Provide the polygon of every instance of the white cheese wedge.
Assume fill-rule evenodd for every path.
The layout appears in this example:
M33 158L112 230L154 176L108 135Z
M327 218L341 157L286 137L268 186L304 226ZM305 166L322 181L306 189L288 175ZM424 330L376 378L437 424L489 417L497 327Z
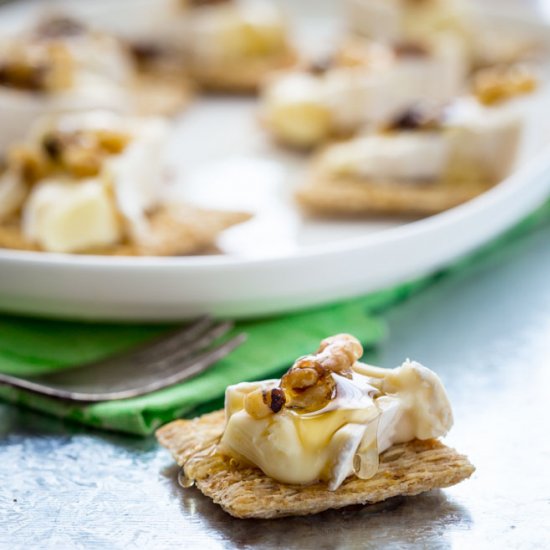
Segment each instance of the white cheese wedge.
M472 97L465 97L454 102L446 111L439 129L431 130L407 130L378 134L367 134L327 148L319 158L319 170L330 176L350 176L377 182L421 183L449 178L458 180L466 178L485 183L498 183L510 173L516 160L522 131L522 120L517 110L504 106L483 107Z
M369 37L384 41L414 40L420 38L424 38L436 32L444 31L462 34L469 26L467 16L459 3L455 0L425 0L421 1L407 0L349 0L349 19L354 30Z
M159 117L138 118L122 116L114 112L102 111L92 111L84 113L66 114L55 119L54 125L56 129L65 132L72 132L80 130L112 130L127 134L131 138L122 152L105 158L99 177L105 185L113 190L116 208L127 223L132 239L136 242L142 242L149 236L147 214L157 206L160 200L165 150L170 130L168 121ZM42 133L51 128L51 119L44 119L36 124L32 133L38 141Z
M352 29L368 37L383 41L394 41L399 38L402 31L402 17L401 17L399 0L349 0L348 5L349 15L348 19L350 22Z
M352 132L364 124L385 120L396 111L392 97L394 86L393 74L388 70L370 70L354 67L339 67L330 70L324 75L315 75L304 72L289 73L275 80L265 88L261 102L261 116L272 133L282 142L299 146L312 146L324 141L332 135Z
M107 109L126 114L132 110L132 101L127 91L119 86L93 76L78 76L75 85L72 89L53 94L37 94L0 87L0 119L2 123L0 129L0 153L5 151L14 143L24 138L32 127L35 121L41 117L49 115L57 115L69 112L83 112L94 109Z
M509 175L515 164L519 147L522 131L522 120L520 115L511 105L493 106L484 107L473 98L464 98L455 102L449 110L445 125L447 130L452 149L452 166L451 170L477 174L482 178L495 183Z
M99 172L96 177L84 180L65 175L41 180L33 186L23 209L23 231L26 236L45 250L61 252L76 252L96 247L112 245L127 237L137 244L145 243L150 237L148 214L161 203L164 152L169 132L168 122L161 118L133 118L106 111L92 111L44 118L36 123L30 133L30 145L40 144L45 134L52 131L67 134L82 131L111 131L122 134L127 141L122 151L102 156ZM6 197L0 210L0 215L11 212L20 205L20 184L15 185L13 172L7 172L0 180L0 198Z
M96 32L87 32L68 38L64 41L73 59L79 73L94 75L103 79L122 85L129 85L134 74L134 69L130 55L119 40L112 35Z
M160 198L160 189L162 184L164 155L169 133L169 126L166 120L159 118L149 118L145 120L129 119L127 130L133 138L122 153L106 159L102 177L113 187L118 210L127 220L133 240L138 243L144 242L150 237L146 214L158 205Z
M329 70L323 79L324 97L331 111L333 124L337 132L351 132L368 123L377 123L385 120L397 110L393 98L396 84L393 69L389 68L373 71L359 68L343 67Z
M372 64L365 62L365 66L336 66L319 75L302 72L287 73L275 79L265 87L261 102L262 117L270 130L280 141L293 145L312 146L324 141L332 135L347 135L369 125L377 125L387 122L418 101L432 101L439 104L449 101L461 93L466 76L467 63L464 49L459 40L452 36L442 36L420 42L420 46L426 45L426 51L415 55L396 55L392 48L377 44L378 56Z
M199 62L217 62L267 56L278 53L284 48L286 41L286 22L281 12L274 4L260 0L252 0L200 7L191 11L189 22L189 38L188 45L194 58Z
M288 74L274 82L265 92L261 109L263 119L270 129L278 139L285 143L299 147L308 147L327 139L331 133L332 115L330 107L327 103L323 84L320 79L307 73L296 72Z
M107 187L98 178L78 181L43 180L33 188L23 210L23 231L26 237L37 244L46 251L67 253L87 250L92 248L113 245L119 240L121 236L116 209Z
M421 47L426 46L426 54L420 55L400 55L392 68L392 84L387 101L393 103L393 114L408 108L413 103L419 101L429 101L441 104L452 100L462 93L466 81L468 66L466 54L463 43L457 37L444 35L417 42Z
M245 396L258 388L270 389L279 384L277 380L255 383L247 383L230 386L226 392L226 427L219 446L221 451L258 467L269 476L284 483L303 484L326 481L330 490L335 490L352 473L364 479L372 477L377 471L379 454L394 444L411 440L435 438L446 434L453 422L451 408L443 386L436 374L417 363L407 361L400 367L392 370L382 369L358 363L354 365L352 379L332 374L336 384L336 394L326 407L312 413L304 413L288 408L261 418L252 417L244 407Z
M364 178L369 180L411 182L419 182L432 181L440 177L448 165L451 151L449 142L441 132L401 132L394 134L375 134L362 137L327 148L320 160L320 170L327 174L344 176L349 175Z
M361 363L356 364L355 370L359 373L370 378L372 384L382 392L382 407L384 413L393 415L393 420L379 426L379 433L391 434L392 444L409 441L415 437L422 440L441 436L448 432L453 423L452 409L445 389L439 377L434 372L415 361L406 360L400 367L393 369L383 369ZM395 397L399 399L399 415L392 411L387 399L383 398ZM389 440L386 445L390 444Z

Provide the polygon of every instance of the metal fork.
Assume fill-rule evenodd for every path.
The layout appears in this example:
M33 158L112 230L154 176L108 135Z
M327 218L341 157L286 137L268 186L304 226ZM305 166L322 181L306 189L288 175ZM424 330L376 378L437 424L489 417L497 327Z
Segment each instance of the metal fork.
M206 316L191 322L183 327L126 351L106 358L30 379L0 373L0 383L48 396L71 401L89 403L129 398L147 394L186 380L205 371L214 363L226 356L246 340L246 334L239 334L220 344L212 345L232 328L233 324L229 322L216 323L210 318Z

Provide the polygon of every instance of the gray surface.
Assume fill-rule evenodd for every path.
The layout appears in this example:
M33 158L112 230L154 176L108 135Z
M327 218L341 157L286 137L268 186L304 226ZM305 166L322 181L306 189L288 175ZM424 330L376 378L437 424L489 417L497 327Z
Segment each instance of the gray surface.
M314 518L261 522L232 520L193 489L182 491L175 482L176 472L166 452L156 446L155 442L93 432L0 404L0 548L193 548L329 548L541 548L550 547L550 441L548 435L550 388L550 228L527 237L497 260L492 260L465 275L441 283L388 314L391 334L375 361L393 367L409 355L439 372L448 387L457 421L447 441L467 454L478 468L472 479L454 488L392 503L384 509L330 512Z
M448 387L457 422L447 441L467 454L478 468L473 478L454 488L392 503L385 509L330 512L314 518L259 522L233 520L193 489L181 490L175 482L176 472L168 455L151 440L141 440L96 433L0 405L0 548L9 548L249 548L367 548L371 547L486 548L541 548L550 546L550 441L548 437L550 382L550 227L529 236L472 271L443 281L388 314L391 334L375 361L392 367L409 355L439 372Z

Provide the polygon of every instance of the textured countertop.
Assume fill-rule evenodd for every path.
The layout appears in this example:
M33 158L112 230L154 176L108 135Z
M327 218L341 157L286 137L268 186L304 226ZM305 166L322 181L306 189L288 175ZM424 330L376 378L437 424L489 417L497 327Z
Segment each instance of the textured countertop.
M547 435L550 418L550 227L522 239L497 258L490 258L471 272L442 282L388 313L391 336L374 359L384 366L395 366L409 355L438 371L448 388L457 421L447 441L469 456L478 469L471 479L458 486L374 508L325 513L319 517L264 521L233 520L194 489L181 490L176 482L176 471L168 454L153 441L93 432L0 404L0 548L10 548L203 548L328 548L412 547L447 548L541 548L550 546L550 439Z
M168 455L153 439L144 440L96 432L0 404L0 549L71 548L263 548L314 549L361 548L550 548L550 437L550 227L522 239L497 258L490 258L466 274L443 281L387 314L391 335L373 361L392 368L409 356L438 371L449 391L457 422L446 441L468 455L478 469L472 478L459 486L375 507L326 513L316 517L266 521L233 520L194 489L182 490L176 483L177 471Z

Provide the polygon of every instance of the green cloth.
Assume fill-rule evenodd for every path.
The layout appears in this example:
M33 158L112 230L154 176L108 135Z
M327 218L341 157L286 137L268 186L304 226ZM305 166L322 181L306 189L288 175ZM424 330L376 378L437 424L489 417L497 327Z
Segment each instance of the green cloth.
M255 380L280 374L298 357L315 350L321 339L334 333L349 332L358 337L368 350L383 341L387 329L380 315L391 306L401 302L443 276L461 272L482 258L493 257L508 249L508 244L527 231L550 223L550 201L516 227L495 241L440 272L399 286L341 303L291 315L250 321L239 322L234 330L248 333L248 341L203 374L181 384L138 398L87 405L75 405L0 385L0 398L49 414L77 421L94 427L146 436L168 420L219 407L226 385L245 380ZM156 335L165 330L166 326L146 326L80 323L0 316L0 370L7 373L29 376L69 367L73 364L100 358Z

